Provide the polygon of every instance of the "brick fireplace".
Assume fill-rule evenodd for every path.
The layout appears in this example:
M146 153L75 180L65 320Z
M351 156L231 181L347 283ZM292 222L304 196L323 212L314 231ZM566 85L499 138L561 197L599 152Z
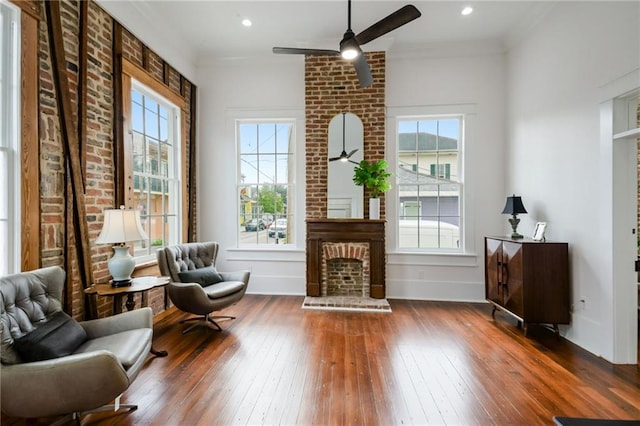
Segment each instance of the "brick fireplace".
M385 299L385 220L346 219L307 219L307 245L306 249L307 279L307 296L330 296L334 295L381 299ZM330 294L330 288L339 294Z

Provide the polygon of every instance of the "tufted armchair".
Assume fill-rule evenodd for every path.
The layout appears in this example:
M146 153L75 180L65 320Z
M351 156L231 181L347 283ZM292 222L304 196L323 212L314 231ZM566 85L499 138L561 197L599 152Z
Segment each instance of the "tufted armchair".
M149 307L106 318L77 323L70 319L74 327L83 329L83 341L70 355L49 359L27 362L23 359L17 345L23 336L40 335L31 331L46 329L45 323L54 323L54 317L61 317L62 306L61 301L66 274L62 268L48 267L32 271L0 277L0 328L1 354L0 380L2 412L11 417L34 418L67 415L56 423L62 424L72 418L79 420L80 413L115 410L116 405L105 405L116 399L129 387L141 369L151 348L152 336L152 313ZM136 409L137 405L123 404L119 408Z
M212 312L220 310L238 302L245 295L250 275L249 271L229 272L219 272L214 268L220 244L216 242L205 242L203 243L187 243L170 246L160 249L157 253L158 266L162 275L171 277L171 281L168 286L168 293L171 300L178 309L200 316L181 321L181 323L195 320L200 321L183 330L185 334L198 324L213 324L217 330L222 331L215 319L236 319L232 316L211 316ZM214 275L216 279L209 279Z

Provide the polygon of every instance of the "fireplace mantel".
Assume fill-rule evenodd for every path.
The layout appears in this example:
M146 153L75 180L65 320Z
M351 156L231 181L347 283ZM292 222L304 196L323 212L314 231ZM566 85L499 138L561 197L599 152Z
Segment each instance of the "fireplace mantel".
M385 246L385 220L347 219L307 219L306 254L307 280L307 296L321 296L322 270L322 244L326 242L365 242L369 244L370 262L370 294L372 298L385 299L385 267L386 263Z

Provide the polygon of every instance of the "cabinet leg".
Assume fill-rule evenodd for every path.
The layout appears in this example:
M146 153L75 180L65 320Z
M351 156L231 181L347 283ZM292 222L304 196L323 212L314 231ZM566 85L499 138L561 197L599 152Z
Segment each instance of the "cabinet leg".
M558 324L554 323L553 326L554 331L557 337L560 337L559 327Z
M497 310L497 308L494 304L493 309L491 314L493 319L495 319L495 313Z
M522 324L521 322L518 323L523 325L522 326L523 330L523 334L526 338L527 334L527 331L528 327L526 323Z

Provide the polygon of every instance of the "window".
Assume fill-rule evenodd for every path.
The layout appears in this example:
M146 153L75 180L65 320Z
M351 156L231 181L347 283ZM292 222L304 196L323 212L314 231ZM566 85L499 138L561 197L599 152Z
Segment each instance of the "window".
M133 81L131 90L130 117L132 140L131 162L133 181L132 208L140 210L143 227L149 236L147 241L137 242L134 246L134 253L136 257L155 259L157 249L181 242L181 185L180 155L181 151L180 124L180 109L170 102L140 83Z
M463 132L463 116L428 116L416 118L399 118L397 127L398 159L397 170L399 218L398 229L398 248L452 251L461 251L461 213L462 183L460 173L462 161L461 145L461 136Z
M4 1L0 6L0 78L0 228L0 245L6 249L0 251L0 276L21 271L21 228L20 224L21 206L20 197L21 193L20 138L20 86L19 11Z
M294 122L290 120L272 120L268 121L248 120L237 120L236 134L239 156L238 196L239 202L239 246L257 245L294 244L293 230L294 158L293 148L295 144Z

